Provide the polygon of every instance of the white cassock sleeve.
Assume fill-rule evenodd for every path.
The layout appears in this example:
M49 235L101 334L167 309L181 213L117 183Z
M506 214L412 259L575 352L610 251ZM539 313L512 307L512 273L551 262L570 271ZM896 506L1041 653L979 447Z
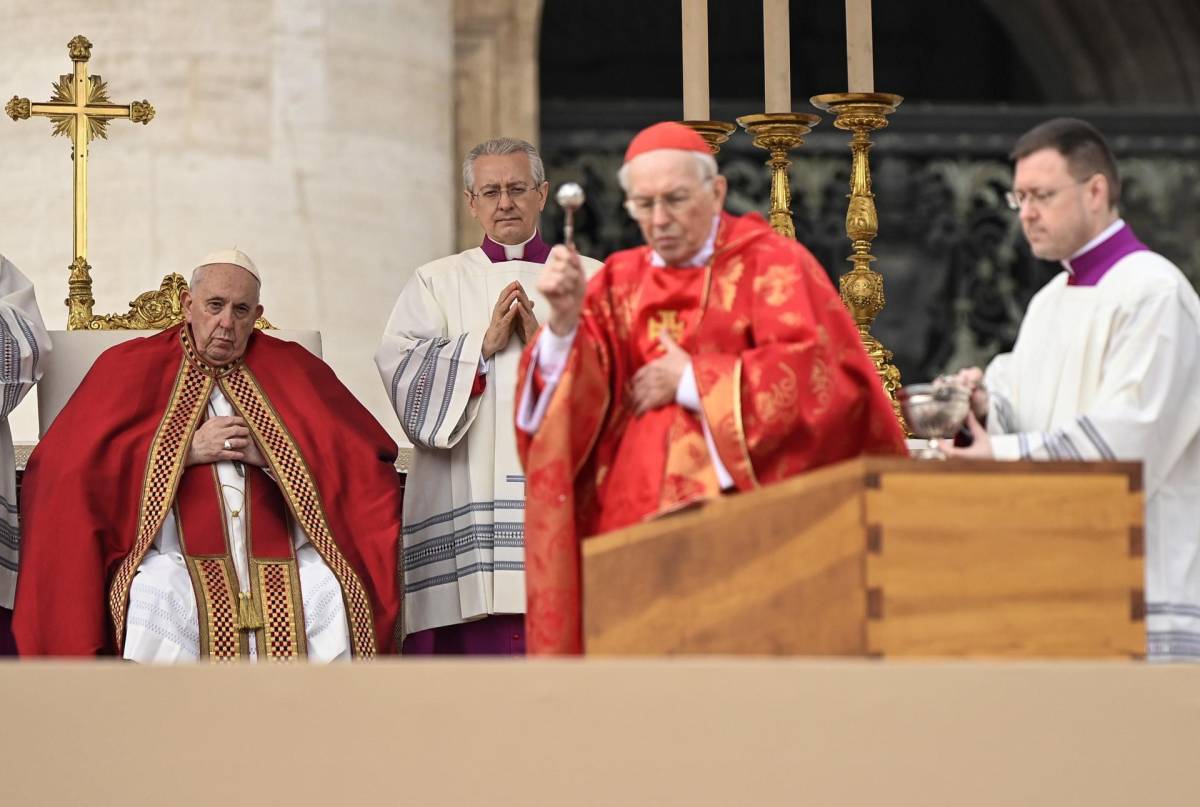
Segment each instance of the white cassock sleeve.
M413 444L425 448L451 449L466 434L478 411L481 396L472 397L470 392L479 371L484 331L470 331L450 337L445 314L420 271L413 275L398 298L375 356L376 364L394 410L406 435Z
M0 385L2 392L0 403L0 417L6 418L40 378L45 358L51 347L49 337L38 308L32 284L10 261L0 255Z
M0 607L12 609L19 559L18 503L12 438L7 418L40 378L51 343L38 308L32 284L10 261L0 255Z
M1049 432L1021 432L991 435L994 456L999 459L1143 460L1150 456L1183 452L1195 429L1182 423L1180 409L1195 409L1200 373L1200 358L1197 354L1197 325L1173 288L1167 288L1149 297L1126 314L1126 321L1114 327L1104 355L1102 380L1093 404L1066 426ZM987 384L990 396L989 431L1006 432L1016 426L1012 407L1006 398L1008 355L1001 355L988 370ZM1159 481L1151 477L1154 469L1174 466L1173 458L1147 464L1146 488L1155 490Z

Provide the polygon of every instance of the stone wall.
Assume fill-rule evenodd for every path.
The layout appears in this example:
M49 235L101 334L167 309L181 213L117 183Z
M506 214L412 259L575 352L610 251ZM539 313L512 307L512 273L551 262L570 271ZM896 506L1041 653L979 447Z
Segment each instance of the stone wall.
M136 3L113 0L9 0L0 6L0 96L48 100L51 82L71 69L65 46L75 34L84 33L94 45L90 72L103 76L115 103L148 98L158 115L147 127L114 120L107 140L91 144L89 262L94 266L96 313L123 311L136 294L156 287L166 273L187 271L214 248L237 245L253 257L263 272L266 315L280 327L322 330L326 358L356 395L398 437L399 431L371 357L398 291L416 266L452 250L457 199L447 192L454 179L454 22L452 5L438 0L170 0ZM0 118L0 250L33 280L48 328L65 328L66 276L71 257L71 168L68 142L51 136L47 119L13 122ZM11 419L16 440L36 437L36 416L31 399Z

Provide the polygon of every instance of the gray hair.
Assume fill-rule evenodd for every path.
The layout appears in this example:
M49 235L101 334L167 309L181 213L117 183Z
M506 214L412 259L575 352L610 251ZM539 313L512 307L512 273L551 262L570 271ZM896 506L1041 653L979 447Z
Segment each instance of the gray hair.
M718 173L717 163L713 155L690 150L676 149L668 149L686 154L693 158L693 163L696 169L698 179L703 183L715 178ZM617 174L617 179L622 190L628 193L629 189L628 182L629 167L633 161L622 165Z
M540 186L545 180L545 172L542 160L535 147L527 141L516 138L501 137L488 140L472 148L465 158L462 169L464 188L469 191L474 190L474 161L482 156L502 156L523 152L528 158L534 184Z

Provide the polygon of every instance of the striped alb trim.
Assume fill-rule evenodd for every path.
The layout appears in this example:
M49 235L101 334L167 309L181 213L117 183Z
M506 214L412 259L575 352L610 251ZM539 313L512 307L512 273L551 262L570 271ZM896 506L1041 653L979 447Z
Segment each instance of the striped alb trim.
M454 571L415 582L406 582L405 591L409 594L442 585L455 584L462 579L476 574L500 572L523 572L525 567L524 561L498 561L474 563Z
M412 535L437 524L443 524L447 522L473 512L487 512L501 510L524 510L525 504L523 500L497 500L488 502L475 502L460 506L448 511L430 516L415 524L404 526L402 532L404 536Z
M524 548L523 523L506 522L493 525L471 525L453 533L432 538L404 551L404 566L407 571L412 571L420 567L447 560L470 551L519 548Z
M1105 441L1099 431L1085 414L1077 419L1081 430L1088 439L1096 448L1100 455L1107 460L1116 460L1116 455L1111 449Z

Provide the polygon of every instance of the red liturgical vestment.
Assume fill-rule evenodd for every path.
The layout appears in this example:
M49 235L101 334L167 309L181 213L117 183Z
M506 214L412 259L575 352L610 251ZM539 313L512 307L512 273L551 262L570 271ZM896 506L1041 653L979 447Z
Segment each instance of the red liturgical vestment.
M615 253L589 282L578 332L543 421L533 435L517 430L527 480L526 551L528 647L531 653L581 653L579 539L666 513L719 494L720 486L705 438L701 415L711 434L716 452L738 491L746 491L860 454L904 454L904 435L849 314L816 259L799 243L776 235L759 215L721 215L713 257L705 268L654 267L648 246ZM702 411L699 415L673 403L635 417L629 394L634 372L663 353L658 336L664 329L690 354ZM524 384L535 341L525 352L520 378Z
M170 509L178 504L184 522L205 524L205 513L219 513L219 487L200 465L183 471L188 445L216 385L247 423L268 464L269 478L251 467L254 488L269 498L255 501L258 543L267 541L266 507L273 506L301 527L341 586L353 656L364 658L392 650L400 603L397 570L402 495L394 465L397 450L391 438L338 380L330 368L299 345L255 332L242 359L220 368L200 361L184 325L149 338L128 341L103 353L29 459L22 493L23 543L13 628L21 655L90 655L122 652L131 581ZM228 641L229 625L240 631L237 602L226 597L212 602L232 604L221 613L209 611L215 637ZM255 555L290 555L284 527L276 524L281 550L256 545ZM270 592L284 590L283 579L268 584L263 609L271 605ZM266 640L278 626L265 611ZM213 550L197 545L203 559ZM291 619L285 606L277 619ZM295 604L292 590L283 605Z

